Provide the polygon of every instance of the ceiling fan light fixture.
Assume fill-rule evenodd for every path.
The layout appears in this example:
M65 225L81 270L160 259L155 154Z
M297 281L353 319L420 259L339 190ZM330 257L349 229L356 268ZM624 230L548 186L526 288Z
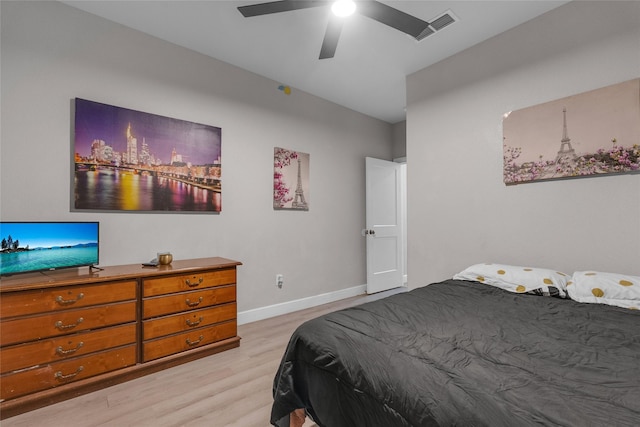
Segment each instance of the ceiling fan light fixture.
M333 3L331 8L332 12L337 16L342 17L346 17L351 15L355 12L356 4L351 0L338 0Z

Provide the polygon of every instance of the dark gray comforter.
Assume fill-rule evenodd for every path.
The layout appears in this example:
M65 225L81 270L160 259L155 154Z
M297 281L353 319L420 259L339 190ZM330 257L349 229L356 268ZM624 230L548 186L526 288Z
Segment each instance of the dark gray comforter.
M467 426L640 426L640 311L546 297L511 293L479 283L449 280L408 292L322 316L300 326L291 338L274 381L271 424L288 426L288 414L296 408L304 408L320 427Z

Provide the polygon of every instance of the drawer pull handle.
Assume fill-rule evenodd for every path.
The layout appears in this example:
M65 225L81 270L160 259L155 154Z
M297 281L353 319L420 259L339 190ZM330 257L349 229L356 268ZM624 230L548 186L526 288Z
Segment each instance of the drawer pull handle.
M187 345L191 346L198 345L203 339L204 338L203 335L200 335L198 340L194 341L191 341L188 337L186 340Z
M63 355L72 354L76 352L81 348L82 348L84 344L82 341L77 344L76 348L73 348L66 350L63 349L61 345L56 348L56 354L63 356Z
M59 380L64 380L72 378L76 376L85 369L84 368L81 364L81 366L79 366L77 370L73 373L65 375L60 371L55 372L54 377Z
M200 324L203 320L203 318L201 315L197 321L192 321L189 319L186 320L186 324L189 326L196 326Z
M199 305L203 300L203 297L199 297L198 301L196 302L191 302L189 298L188 298L185 300L186 304L190 307L194 307Z
M55 322L54 326L58 329L60 330L64 330L71 329L77 326L85 320L81 317L78 319L75 324L64 325L61 320L56 322Z
M75 303L82 299L85 295L83 293L79 293L76 298L77 299L66 300L61 296L57 296L55 300L59 305L70 305Z
M191 283L189 279L186 279L185 282L187 286L191 287L195 287L199 285L203 282L203 276L199 277L199 278L197 283Z

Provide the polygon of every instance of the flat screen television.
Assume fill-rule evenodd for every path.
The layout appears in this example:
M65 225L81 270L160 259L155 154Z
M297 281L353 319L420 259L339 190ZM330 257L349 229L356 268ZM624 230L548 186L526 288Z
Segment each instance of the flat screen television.
M93 266L99 264L99 222L0 222L0 237L1 241L0 256L0 276L5 276L22 273L86 266Z

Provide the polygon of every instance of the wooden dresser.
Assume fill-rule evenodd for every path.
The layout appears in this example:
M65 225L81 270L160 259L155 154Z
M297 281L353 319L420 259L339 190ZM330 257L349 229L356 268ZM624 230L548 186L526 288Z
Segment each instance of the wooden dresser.
M21 275L0 279L0 417L5 418L212 354L239 346L240 339L237 335L236 267L242 264L222 257L174 261L171 265L148 268L139 264L108 267L101 271L90 271L86 268Z

